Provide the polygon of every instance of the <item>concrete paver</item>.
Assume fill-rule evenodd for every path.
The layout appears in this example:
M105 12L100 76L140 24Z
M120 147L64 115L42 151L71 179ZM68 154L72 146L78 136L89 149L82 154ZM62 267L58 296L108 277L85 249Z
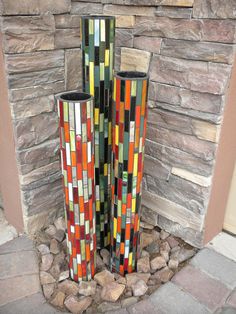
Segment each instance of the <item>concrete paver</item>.
M145 313L154 314L163 314L163 312L156 308L155 307L150 301L148 298L147 300L145 300L141 301L134 305L128 308L127 310L129 314L141 314Z
M180 287L176 285L171 282L164 285L151 295L149 299L158 313L169 314L207 314L211 312L203 305L197 301L194 297L187 293L183 291Z
M191 264L206 273L210 276L220 281L228 287L228 288L233 289L236 287L236 263L220 254L212 250L212 249L205 248L202 250L192 259Z
M231 292L226 286L219 281L212 278L208 276L204 273L190 265L184 267L180 272L176 274L172 281L173 282L181 287L188 292L194 297L201 303L214 312L218 308L222 306Z
M18 276L22 276L30 274L37 274L38 272L38 261L36 253L33 251L19 251L21 252L16 252L4 254L5 255L0 255L0 267L1 271L0 274L0 279L4 279L13 277Z
M34 251L33 241L28 238L27 236L23 235L23 236L16 238L12 241L10 241L0 246L0 255L10 253L22 251Z
M236 310L236 288L231 294L228 299L227 302L227 304L235 308Z
M5 279L1 279L0 282L0 305L3 305L8 303L22 298L36 293L41 291L41 287L39 282L39 278L38 274L35 274L31 275L27 275L21 276Z
M236 237L235 237L224 232L220 232L212 241L211 240L207 246L208 247L215 250L215 251L236 262Z

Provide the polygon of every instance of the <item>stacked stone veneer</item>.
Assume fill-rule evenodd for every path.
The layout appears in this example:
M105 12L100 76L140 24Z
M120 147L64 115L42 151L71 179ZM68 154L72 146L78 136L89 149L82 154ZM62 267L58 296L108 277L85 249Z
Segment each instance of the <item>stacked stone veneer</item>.
M225 103L225 96L229 82L233 59L236 39L236 2L232 0L115 0L91 1L51 0L1 0L1 30L3 34L3 46L5 57L5 67L8 76L9 98L14 129L16 151L20 180L22 203L26 229L31 232L48 222L63 211L63 195L59 165L57 118L53 103L53 94L66 90L81 88L80 16L86 14L117 15L116 46L116 70L134 69L149 72L150 77L148 126L147 135L143 202L146 207L143 211L144 219L161 226L199 247L203 243L204 221L207 210L218 143Z

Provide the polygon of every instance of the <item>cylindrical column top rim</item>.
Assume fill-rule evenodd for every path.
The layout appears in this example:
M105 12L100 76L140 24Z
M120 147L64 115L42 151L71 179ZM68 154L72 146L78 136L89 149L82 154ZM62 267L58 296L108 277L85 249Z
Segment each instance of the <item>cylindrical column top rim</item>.
M114 74L115 77L122 80L145 80L149 78L148 74L144 72L134 71L120 71Z
M115 16L99 15L85 15L80 17L82 18L80 19L114 19L115 21Z
M94 99L95 98L91 95L87 93L76 91L69 91L67 92L63 92L55 95L55 98L62 101L69 102L80 103L87 102Z

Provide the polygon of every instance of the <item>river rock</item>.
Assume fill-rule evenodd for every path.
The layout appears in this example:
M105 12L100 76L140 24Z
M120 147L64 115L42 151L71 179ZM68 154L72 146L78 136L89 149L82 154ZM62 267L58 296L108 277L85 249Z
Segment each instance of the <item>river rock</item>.
M142 257L144 258L140 258L137 262L137 272L145 273L149 273L150 271L150 262L149 257Z
M51 267L53 262L53 255L51 254L44 254L46 255L42 255L42 262L40 266L40 270L44 271L48 271Z
M54 291L56 286L55 283L49 283L51 284L47 284L43 285L43 293L46 299L48 300L52 295Z
M64 280L64 281L58 284L58 289L64 293L68 296L69 295L77 295L79 292L79 286L76 282L69 280Z
M94 282L93 280L91 281L81 281L79 284L79 292L81 295L88 296L94 295L96 292L96 288L97 284L95 280Z
M65 294L61 291L56 291L53 295L50 301L50 302L53 306L63 308L65 298Z
M42 255L50 254L50 251L48 246L44 244L40 244L37 248L38 250L41 254Z
M41 285L52 284L50 283L55 283L56 281L52 276L52 275L44 271L40 271L40 275L39 273Z
M68 278L69 278L69 270L65 270L67 271L64 271L60 273L58 281L60 282Z
M150 262L152 270L155 270L160 269L166 266L166 262L164 257L162 256L158 256L156 257Z
M91 304L92 302L92 298L90 297L86 297L80 298L80 299L73 295L71 295L66 298L64 303L67 309L74 314L80 314L84 312Z
M132 272L134 273L126 274L127 287L131 287L134 284L139 280L143 280L146 284L147 283L151 275L148 273L140 273Z
M50 243L50 252L54 254L58 254L60 251L59 245L57 240L56 239L52 239Z

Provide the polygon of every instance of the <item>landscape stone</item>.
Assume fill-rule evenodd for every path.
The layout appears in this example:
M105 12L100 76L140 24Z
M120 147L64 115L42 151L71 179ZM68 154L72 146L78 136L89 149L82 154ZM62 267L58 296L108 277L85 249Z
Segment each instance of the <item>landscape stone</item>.
M44 254L46 255L42 255L42 262L40 266L40 270L44 271L48 271L52 265L53 261L53 255L51 254Z
M53 254L58 254L60 251L59 245L57 240L56 239L52 239L50 243L50 252Z
M41 245L37 246L38 251L43 255L48 254L50 254L50 251L48 246L44 244L39 244Z
M179 263L177 259L175 259L171 258L168 263L168 267L172 270L174 270L174 271L178 269L178 267Z
M97 284L96 281L88 281L90 282L81 281L79 284L79 293L85 296L87 296L94 295L96 292L96 288Z
M150 254L155 254L159 253L160 249L159 243L156 241L155 241L151 243L146 247L146 251Z
M67 271L64 271L60 273L58 281L59 281L59 282L64 280L68 278L69 278L69 270L65 270Z
M60 267L57 263L56 265L53 265L50 269L49 271L52 276L56 279L60 279L59 278L61 272Z
M155 258L151 260L150 265L151 265L151 269L154 270L160 269L166 266L166 262L165 258L161 256L159 256L155 257Z
M41 285L46 285L51 284L56 282L56 281L52 276L52 275L44 271L40 271L40 279Z
M72 295L77 295L79 292L79 285L75 282L67 279L58 284L58 289L67 295L67 296Z
M47 284L43 285L43 293L45 297L47 300L50 299L50 298L52 295L54 291L56 286L55 287L55 283L49 283L51 284Z
M161 230L160 235L160 239L163 240L167 239L168 238L170 234L164 230Z
M169 236L166 240L168 243L171 249L172 249L179 245L179 243L173 236Z
M184 262L189 259L195 255L195 251L193 249L189 249L181 248L180 250L173 254L171 254L171 258L176 258L180 264L181 263Z
M114 313L115 311L120 309L121 307L121 306L120 302L112 303L114 302L105 302L107 301L100 303L97 308L98 312L105 313L103 312L108 312L112 311Z
M133 296L134 297L129 297L125 299L121 300L121 306L122 308L126 308L137 303L138 302L138 298Z
M142 249L143 248L145 248L152 243L155 239L151 233L142 232L140 236L140 241Z
M56 291L52 296L52 297L50 301L51 304L56 307L63 308L65 298L65 294L64 293L60 291Z
M105 265L109 266L110 262L110 252L106 249L101 249L100 254L102 258L104 263L105 263Z
M145 273L149 273L150 271L150 264L149 257L143 257L139 259L138 258L137 265L137 272Z
M108 283L105 285L103 287L101 294L102 299L109 302L116 302L122 294L123 293L125 289L125 285L119 284L115 282L110 282L112 283Z
M144 295L147 291L148 290L148 286L146 284L143 280L138 280L137 282L132 285L131 286L133 293L133 295L137 297L140 296Z
M132 273L126 274L127 287L131 287L134 284L139 280L141 280L145 282L146 283L147 283L151 275L149 274L151 273L138 273L134 272Z
M55 235L56 231L57 231L55 226L54 225L50 225L45 229L45 233L51 236L52 237Z
M101 272L95 274L94 279L97 283L103 287L108 284L114 281L114 275L106 269Z
M66 223L64 217L61 217L57 218L54 222L54 224L57 229L58 231L59 229L64 231L65 233L66 229Z
M65 232L63 230L59 229L60 230L57 230L55 234L54 233L53 238L57 240L58 242L62 242L65 237Z
M90 306L92 302L92 298L90 297L84 297L80 299L73 295L71 295L66 298L64 303L66 307L71 313L76 314L81 314Z
M167 267L164 268L156 272L153 276L153 278L157 279L159 281L157 282L166 283L169 281L170 281L174 274L174 272L170 269Z
M140 221L140 227L143 227L141 228L151 230L155 227L154 226L146 222Z

